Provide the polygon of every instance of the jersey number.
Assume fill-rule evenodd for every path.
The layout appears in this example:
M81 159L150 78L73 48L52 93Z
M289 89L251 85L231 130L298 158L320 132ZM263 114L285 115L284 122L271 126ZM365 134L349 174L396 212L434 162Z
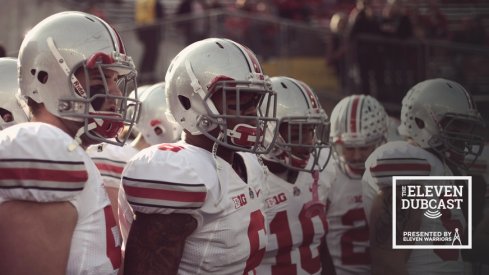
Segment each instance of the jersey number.
M286 210L277 213L270 223L270 229L271 233L276 235L278 245L278 249L276 259L276 264L272 266L272 274L280 275L287 274L297 274L296 264L292 264L292 260L290 251L293 244L291 231ZM314 227L312 219L317 216L321 221L325 231L327 230L327 225L324 208L322 211L316 211L311 215L304 206L299 215L299 220L301 224L303 241L299 248L299 252L301 260L301 265L302 269L312 274L321 270L321 261L319 253L319 245L317 249L317 256L313 258L313 253L310 247L313 241L314 233Z
M119 229L118 229L110 204L104 208L105 221L106 227L106 252L107 256L110 260L113 268L115 270L119 269L121 265L121 249L120 242L116 242L116 235L120 237Z
M354 251L355 243L365 243L369 241L369 235L368 228L365 215L363 208L358 208L356 209L352 209L345 213L342 218L342 224L346 226L354 226L355 223L360 223L364 226L358 226L349 230L345 231L340 240L341 244L341 258L342 264L347 265L366 265L370 264L370 259L368 245L366 245L365 251L356 252Z
M458 232L460 237L464 231L464 227L460 221L460 220L451 218L451 211L447 209L442 209L439 211L443 214L440 219L444 228L448 230L446 231L452 232L452 237L455 233L455 229L458 228ZM433 249L434 253L440 258L444 261L457 261L459 257L460 250L456 249ZM438 245L443 245L445 242L433 242L433 244Z
M159 149L163 151L170 151L175 152L175 153L180 151L180 150L184 149L184 147L176 145L170 144L162 144L158 146L158 150Z
M248 236L250 243L250 256L247 261L245 267L244 274L248 274L252 270L258 266L262 260L265 252L265 247L260 248L260 231L265 232L265 220L263 215L260 210L256 210L250 214L250 223L248 227Z

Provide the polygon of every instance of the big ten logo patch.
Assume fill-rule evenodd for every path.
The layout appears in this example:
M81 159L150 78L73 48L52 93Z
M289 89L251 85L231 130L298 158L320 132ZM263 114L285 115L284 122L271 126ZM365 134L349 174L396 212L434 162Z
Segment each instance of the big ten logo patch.
M287 201L287 198L284 192L277 194L273 196L269 197L266 199L266 203L267 207L271 207L275 205L277 205L286 201Z
M451 247L471 249L472 215L472 198L471 177L465 176L422 176L402 177L393 177L392 219L393 231L393 248L404 248L435 249ZM411 217L420 217L421 221L418 230L407 229L402 226ZM461 238L464 232L468 233L467 238Z
M232 197L233 203L234 201L235 209L237 209L247 204L247 200L245 194L242 194Z

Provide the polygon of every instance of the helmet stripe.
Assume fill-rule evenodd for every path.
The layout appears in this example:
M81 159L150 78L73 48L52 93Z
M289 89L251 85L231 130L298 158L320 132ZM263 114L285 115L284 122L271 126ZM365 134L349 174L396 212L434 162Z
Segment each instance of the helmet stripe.
M301 89L307 93L308 98L307 102L310 103L308 107L313 109L317 109L319 106L318 101L317 103L317 98L307 85L304 85L304 83L298 82L298 85L299 83Z
M238 44L231 40L227 40L229 41L241 51L247 62L248 68L251 73L255 72L253 73L263 74L261 67L253 52L248 48L244 46Z
M103 20L97 17L98 21L107 29L110 34L114 49L114 51L118 52L122 54L126 54L124 45L121 38L119 34L113 27Z
M117 38L117 40L119 51L122 54L126 54L124 45L120 36L118 32L114 29L113 29Z
M251 62L253 68L255 73L263 74L262 73L261 67L256 57L253 53L252 53L250 49L246 47L244 47L245 52L246 50L247 56L249 61L247 62Z
M349 123L349 128L351 133L356 133L357 131L358 125L357 125L359 121L358 117L360 112L359 111L359 106L360 96L355 96L351 104L350 114Z

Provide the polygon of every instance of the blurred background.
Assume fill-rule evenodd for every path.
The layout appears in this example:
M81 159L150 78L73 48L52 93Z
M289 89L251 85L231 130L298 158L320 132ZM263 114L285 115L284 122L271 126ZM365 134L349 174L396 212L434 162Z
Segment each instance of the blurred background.
M173 57L188 44L207 37L226 37L246 45L256 53L266 73L271 76L284 75L303 80L316 90L328 115L342 96L357 93L371 94L382 102L391 115L398 116L402 98L411 86L427 78L443 77L458 81L472 93L485 119L489 122L489 40L486 35L489 30L489 0L276 0L61 0L2 0L0 15L0 43L4 48L6 56L16 57L23 37L33 25L49 15L64 10L80 10L98 15L114 26L120 33L125 43L128 54L132 56L139 71L139 85L163 81L166 70Z

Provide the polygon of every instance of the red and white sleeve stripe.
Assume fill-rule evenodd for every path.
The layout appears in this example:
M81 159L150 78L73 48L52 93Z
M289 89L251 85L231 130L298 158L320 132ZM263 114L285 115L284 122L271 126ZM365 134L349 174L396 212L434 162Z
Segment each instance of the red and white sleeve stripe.
M430 175L432 168L430 163L426 159L414 158L384 158L382 159L378 159L375 164L367 168L375 182L381 187L388 187L392 185L392 176L426 176Z
M9 199L18 199L45 202L63 200L74 196L82 191L88 179L88 174L83 161L61 161L30 159L0 159L0 187L1 197Z
M198 209L204 204L207 193L207 189L203 183L193 184L172 183L153 180L137 179L127 177L123 177L122 180L123 188L125 192L127 200L131 205L135 211L146 213L162 213L169 209L180 209L185 210Z

